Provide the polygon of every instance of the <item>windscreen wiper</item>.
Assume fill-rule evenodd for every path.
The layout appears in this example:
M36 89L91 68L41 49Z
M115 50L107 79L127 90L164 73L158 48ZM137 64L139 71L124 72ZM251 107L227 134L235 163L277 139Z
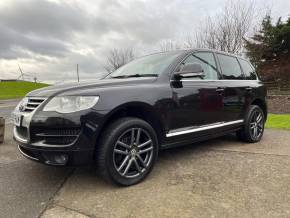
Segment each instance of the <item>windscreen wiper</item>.
M110 78L125 78L140 77L156 77L159 75L157 74L133 74L131 75L123 75L112 77Z

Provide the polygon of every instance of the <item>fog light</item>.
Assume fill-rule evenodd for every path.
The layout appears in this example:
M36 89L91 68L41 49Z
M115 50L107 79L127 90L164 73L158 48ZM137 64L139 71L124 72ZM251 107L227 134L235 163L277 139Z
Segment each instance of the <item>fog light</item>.
M65 165L68 161L68 155L66 154L43 154L43 156L46 160L46 164L53 165Z
M56 164L65 164L66 163L68 159L68 155L63 154L61 155L55 155L54 159Z

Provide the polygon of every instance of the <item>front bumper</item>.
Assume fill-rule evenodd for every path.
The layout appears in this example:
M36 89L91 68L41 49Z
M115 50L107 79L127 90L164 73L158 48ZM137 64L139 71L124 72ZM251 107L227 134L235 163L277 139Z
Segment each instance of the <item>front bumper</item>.
M31 160L49 165L58 166L78 166L87 165L93 163L94 157L94 150L72 150L64 149L66 150L60 149L56 150L52 149L38 148L34 148L29 145L25 145L21 144L23 145L18 145L18 149L22 155Z
M20 126L14 126L13 136L18 145L19 150L26 158L49 165L62 166L74 166L85 165L93 163L94 159L96 142L100 128L102 125L106 112L90 109L85 111L77 112L70 114L62 114L55 112L42 112L42 111L31 113L23 113L21 116L21 122Z

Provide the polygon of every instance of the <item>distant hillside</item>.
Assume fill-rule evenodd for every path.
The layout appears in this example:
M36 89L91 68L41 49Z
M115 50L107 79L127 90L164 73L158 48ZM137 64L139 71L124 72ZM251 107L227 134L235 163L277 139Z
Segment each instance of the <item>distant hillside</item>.
M40 83L29 82L21 81L17 81L15 82L0 82L0 99L7 99L20 98L24 96L29 92L33 90L48 86L48 84Z

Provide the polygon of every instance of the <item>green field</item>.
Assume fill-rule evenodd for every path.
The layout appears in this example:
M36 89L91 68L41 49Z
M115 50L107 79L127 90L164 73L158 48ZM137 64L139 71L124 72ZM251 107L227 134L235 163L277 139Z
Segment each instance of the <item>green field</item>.
M268 128L285 129L286 129L290 130L290 114L269 114L268 117L265 127Z
M29 92L36 89L48 86L48 84L38 83L30 82L21 81L17 82L0 82L0 98L1 100L6 99L10 99L23 97L24 96Z

